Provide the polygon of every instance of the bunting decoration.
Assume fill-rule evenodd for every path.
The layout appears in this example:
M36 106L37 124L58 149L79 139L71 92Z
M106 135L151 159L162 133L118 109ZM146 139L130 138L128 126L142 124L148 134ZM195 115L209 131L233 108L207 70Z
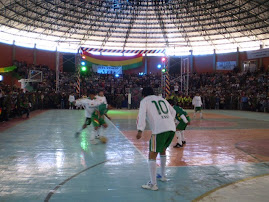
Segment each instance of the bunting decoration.
M92 48L88 48L82 47L79 49L83 52L89 52L87 53L91 52L112 53L123 53L140 54L165 54L165 49L149 50L126 50L110 49L106 49Z
M136 68L143 65L143 56L140 54L133 56L112 56L94 55L92 54L84 51L81 56L82 56L83 59L92 64L107 66L122 66L122 70L126 70Z
M8 67L4 67L0 68L0 73L5 73L10 72L16 69L18 67L14 66L10 66Z

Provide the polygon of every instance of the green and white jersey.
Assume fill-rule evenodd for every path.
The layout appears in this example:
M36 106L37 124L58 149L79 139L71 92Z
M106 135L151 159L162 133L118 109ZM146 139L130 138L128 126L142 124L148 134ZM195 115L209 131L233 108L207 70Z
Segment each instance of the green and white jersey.
M159 96L151 95L146 97L140 102L140 104L139 113L137 119L137 130L144 131L144 130L146 126L146 119L149 124L149 126L152 132L152 134L157 134L169 131L176 131L176 126L175 128L174 120L176 113L176 112L173 108L166 100Z
M95 96L96 98L99 102L100 103L107 104L107 100L105 96L101 96L97 95Z
M92 99L85 98L84 99L80 99L76 100L76 104L74 105L79 106L83 106L83 107L85 110L85 117L90 118L91 118L91 117L93 113L97 108L100 104L96 99L90 100Z
M96 108L99 112L101 116L102 116L107 113L108 109L107 108L107 104L103 104L102 102L101 105L99 101L99 106ZM96 116L99 114L96 112L95 112L92 114Z
M174 108L176 112L176 119L179 123L184 122L186 124L191 121L190 120L190 119L186 111L182 108L178 106L174 105Z

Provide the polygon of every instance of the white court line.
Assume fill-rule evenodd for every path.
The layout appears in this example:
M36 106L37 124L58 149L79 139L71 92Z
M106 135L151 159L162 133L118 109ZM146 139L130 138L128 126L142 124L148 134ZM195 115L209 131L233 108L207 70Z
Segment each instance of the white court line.
M144 159L148 160L148 158L146 158L144 154L129 140L122 132L123 131L120 131L112 121L107 118L105 119L111 122L110 123L119 131L119 133L134 147L144 158Z

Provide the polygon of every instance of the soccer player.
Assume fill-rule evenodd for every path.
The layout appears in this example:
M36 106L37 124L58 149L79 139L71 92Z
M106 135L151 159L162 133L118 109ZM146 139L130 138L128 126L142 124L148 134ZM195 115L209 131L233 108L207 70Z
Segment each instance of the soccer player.
M103 129L104 127L104 129L108 127L107 123L105 121L105 117L104 117L108 110L107 105L108 104L101 103L101 104L99 103L98 109L94 111L92 115L91 120L93 124L94 128L94 130L93 132L95 137L98 138L102 137L104 132Z
M147 87L142 89L142 96L145 96L140 103L139 113L137 119L137 129L138 131L136 137L138 139L142 138L142 133L145 129L146 125L146 120L148 121L150 128L152 132L151 138L149 144L149 161L148 161L150 177L150 182L142 186L142 188L156 191L158 189L156 177L157 172L156 159L158 153L160 153L161 165L161 181L166 181L165 173L166 161L166 150L169 145L173 139L176 129L174 122L176 112L170 104L166 100L159 96L155 96L152 87Z
M106 97L104 95L104 91L102 90L100 91L99 92L97 96L96 94L96 100L97 98L98 102L102 104L106 104L107 105L108 104L107 101ZM103 114L110 120L112 119L106 114L108 113Z
M172 100L168 100L168 102L172 105L176 112L176 132L177 142L174 148L178 148L183 147L183 144L187 144L186 143L184 135L184 131L189 123L190 123L190 119L189 116L186 111L182 108L176 105L174 105L174 101Z
M197 94L193 97L192 101L192 105L194 105L194 118L196 118L196 113L199 112L200 112L200 118L203 119L202 108L202 100L200 95L198 94L200 93L195 93Z
M99 102L100 103L107 104L107 100L105 96L104 95L104 91L102 90L100 91L99 92L97 96L96 94L96 98Z
M70 94L69 97L68 102L69 100L69 109L73 109L73 105L75 104L73 104L75 100L75 96L72 94Z
M90 90L89 93L89 98L85 98L76 100L75 103L76 106L82 106L85 110L85 118L86 116L85 122L82 127L79 131L75 133L75 137L79 137L80 134L82 130L86 128L87 126L91 124L91 118L94 111L96 111L97 107L99 106L99 102L95 99L95 92L92 90ZM90 140L94 145L95 141L95 138L94 133L92 133L90 139Z

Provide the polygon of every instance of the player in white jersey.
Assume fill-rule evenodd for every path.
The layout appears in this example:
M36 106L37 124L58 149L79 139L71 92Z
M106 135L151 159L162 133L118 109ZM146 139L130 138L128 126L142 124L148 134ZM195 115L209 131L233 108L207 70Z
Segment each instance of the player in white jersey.
M100 91L99 91L98 95L95 96L97 100L98 100L100 104L106 104L110 110L111 108L111 106L108 106L107 100L105 96L104 95L104 91L102 90ZM112 119L107 115L107 114L106 112L105 116L110 120Z
M69 109L73 109L73 104L75 100L75 96L72 94L70 94L69 97L68 102L69 100Z
M95 92L91 90L89 93L89 98L85 98L81 99L75 101L75 105L78 106L82 106L85 110L85 118L86 116L85 122L82 127L79 131L75 133L75 137L78 137L83 129L84 129L89 125L91 124L91 118L94 111L96 110L100 103L95 99ZM94 133L91 133L91 135L90 139L93 144L95 144L95 137Z
M194 104L194 118L196 118L196 113L199 112L200 112L200 118L203 119L202 108L202 100L200 95L198 94L200 93L195 93L197 94L193 97L192 104L193 106Z
M101 91L99 91L98 95L95 96L98 101L102 104L107 104L107 100L105 96L104 97L104 93L101 89Z
M151 138L149 144L149 160L148 162L150 174L151 181L141 187L147 189L154 190L158 190L156 175L157 173L156 158L159 152L160 153L161 165L161 181L166 181L165 173L166 161L166 150L172 141L175 133L176 129L174 122L176 112L170 104L166 100L159 96L155 96L152 87L147 87L142 89L142 94L144 98L140 103L139 113L137 119L137 128L138 132L136 138L140 139L144 130L146 126L146 119L149 124L150 128L152 132Z

